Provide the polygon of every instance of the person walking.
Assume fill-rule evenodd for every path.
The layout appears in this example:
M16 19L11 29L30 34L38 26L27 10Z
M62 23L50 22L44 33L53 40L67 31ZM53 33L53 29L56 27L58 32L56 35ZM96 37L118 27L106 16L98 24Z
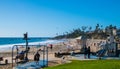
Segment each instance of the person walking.
M37 52L34 56L34 61L36 61L36 64L40 64L39 63L40 54Z

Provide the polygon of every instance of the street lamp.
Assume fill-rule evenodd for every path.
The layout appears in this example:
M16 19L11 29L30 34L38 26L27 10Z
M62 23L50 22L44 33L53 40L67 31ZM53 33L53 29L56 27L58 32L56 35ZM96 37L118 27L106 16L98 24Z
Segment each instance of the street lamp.
M28 35L27 31L24 35L24 39L26 42L26 55L25 59L28 60Z

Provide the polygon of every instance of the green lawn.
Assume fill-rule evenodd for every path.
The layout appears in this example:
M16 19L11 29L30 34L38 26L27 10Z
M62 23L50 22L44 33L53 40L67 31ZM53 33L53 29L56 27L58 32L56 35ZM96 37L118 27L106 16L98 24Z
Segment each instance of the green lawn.
M75 60L73 61L71 62L73 63L69 63L56 66L52 67L48 67L44 69L120 69L120 60L91 60L81 61Z

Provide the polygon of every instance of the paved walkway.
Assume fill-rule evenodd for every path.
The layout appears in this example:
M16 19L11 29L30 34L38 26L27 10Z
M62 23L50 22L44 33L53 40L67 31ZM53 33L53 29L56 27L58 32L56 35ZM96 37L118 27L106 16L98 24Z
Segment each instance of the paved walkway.
M34 62L28 62L24 64L19 65L13 68L14 69L41 69L39 68L47 66L47 61L43 60L45 61L41 60L37 63L33 61Z
M91 55L90 58L91 59L85 58L87 59L84 58L84 54L80 54L78 55L72 56L72 59L78 60L98 60L99 58L99 57ZM102 57L102 59L116 59L120 60L120 57Z

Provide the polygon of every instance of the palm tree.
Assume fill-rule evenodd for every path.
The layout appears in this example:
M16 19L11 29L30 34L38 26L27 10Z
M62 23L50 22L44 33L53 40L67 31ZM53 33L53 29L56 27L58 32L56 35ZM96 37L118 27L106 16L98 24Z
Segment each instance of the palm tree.
M83 36L85 34L85 30L88 28L86 26L82 26L82 32Z
M90 25L89 29L89 33L92 29L92 28Z

